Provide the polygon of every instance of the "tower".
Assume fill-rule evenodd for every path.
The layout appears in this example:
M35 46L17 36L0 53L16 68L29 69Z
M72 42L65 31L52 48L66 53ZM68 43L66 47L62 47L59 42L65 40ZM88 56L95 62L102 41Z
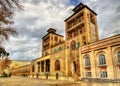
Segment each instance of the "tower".
M57 34L55 29L51 28L50 28L46 31L48 32L42 39L42 56L45 56L51 54L51 48L55 45L59 43L64 40L64 37L61 35Z
M97 14L87 6L81 3L80 4L76 6L73 10L74 13L69 17L65 20L65 25L66 41L66 50L67 48L66 59L67 57L66 61L67 65L66 63L66 74L70 76L73 76L75 72L79 77L80 75L80 59L77 57L81 57L79 55L80 51L79 53L79 47L95 42L99 40L98 33L98 29L96 16Z
M71 40L75 40L78 44L78 48L80 46L88 45L87 44L98 41L99 39L98 33L97 18L96 19L97 14L87 6L81 3L80 4L76 6L73 10L74 13L69 17L65 20L65 26L66 30L65 28L66 38L67 44L69 47L69 43Z

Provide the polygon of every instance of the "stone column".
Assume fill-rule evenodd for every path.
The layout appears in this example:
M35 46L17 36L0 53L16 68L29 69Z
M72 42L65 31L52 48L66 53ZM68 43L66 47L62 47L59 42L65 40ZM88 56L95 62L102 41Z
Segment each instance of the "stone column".
M96 30L95 28L96 32L96 34L97 36L96 35L98 41L99 39L99 33L98 28L97 19L95 15L95 26Z
M97 78L96 75L96 64L97 66L96 62L95 51L91 51L90 58L91 69L91 73L92 77L91 75L92 78Z
M44 60L44 72L46 72L46 60Z
M38 73L38 65L36 61L35 66L36 64L35 68L35 70L36 68L35 73Z
M42 61L40 61L41 65L40 66L40 70L42 73Z
M110 79L114 79L115 78L114 73L113 63L112 54L112 49L113 48L109 47L107 49L106 59L107 65L107 70L108 78Z
M83 61L82 57L81 50L79 47L79 56L80 68L80 77L83 78L84 76L84 71L83 73L84 68L83 70L84 67L82 59Z
M41 73L41 60L40 63L40 68L39 72Z
M66 65L66 76L68 76L68 52L69 50L66 48L65 50L66 54L65 58L66 57L65 59Z

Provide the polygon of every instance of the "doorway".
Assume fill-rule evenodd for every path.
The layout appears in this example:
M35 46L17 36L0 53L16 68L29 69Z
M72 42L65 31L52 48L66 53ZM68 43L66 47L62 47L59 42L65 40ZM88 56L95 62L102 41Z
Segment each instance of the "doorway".
M76 68L77 70L76 66L76 62L74 62L76 61L72 62L72 76L75 72L76 74Z

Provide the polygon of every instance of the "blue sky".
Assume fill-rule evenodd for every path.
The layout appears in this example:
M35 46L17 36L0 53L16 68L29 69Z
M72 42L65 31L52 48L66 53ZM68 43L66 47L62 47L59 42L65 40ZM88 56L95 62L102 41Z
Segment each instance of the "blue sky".
M70 3L75 6L80 2L82 2L82 0L81 1L75 0L70 0Z
M10 54L10 58L12 59L23 60L31 60L35 58L37 58L41 56L41 48L42 43L40 42L42 41L41 39L46 33L47 29L51 28L51 27L56 29L58 33L65 36L65 33L64 20L68 17L73 14L72 9L82 1L80 0L22 0L21 3L22 3L24 7L24 11L19 12L18 10L15 14L14 20L15 22L14 26L19 34L17 38L12 37L11 35L10 40L10 41L5 43L4 45L6 49ZM98 14L97 17L98 24L99 30L100 39L106 38L117 34L120 34L120 1L118 0L83 0L83 3L87 5Z

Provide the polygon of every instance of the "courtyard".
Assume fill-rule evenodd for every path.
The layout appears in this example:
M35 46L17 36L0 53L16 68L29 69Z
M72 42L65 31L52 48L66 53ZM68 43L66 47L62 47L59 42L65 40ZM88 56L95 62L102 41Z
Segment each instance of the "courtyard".
M13 76L9 78L0 78L0 86L120 86L120 83L95 83L91 82L87 83L86 82L82 82L78 81L80 82L66 81L54 80L36 79L24 77Z

